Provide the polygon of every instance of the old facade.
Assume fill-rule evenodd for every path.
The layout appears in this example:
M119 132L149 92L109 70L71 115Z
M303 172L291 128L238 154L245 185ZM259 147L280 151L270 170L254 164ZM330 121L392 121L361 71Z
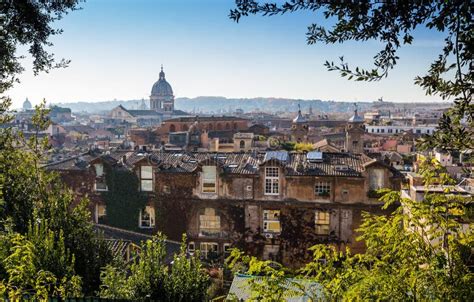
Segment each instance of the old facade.
M207 256L225 254L229 247L235 246L267 259L275 259L287 264L296 265L308 256L307 248L317 243L332 244L339 248L350 247L355 252L364 252L364 244L355 240L362 212L382 213L379 202L369 194L373 189L388 188L399 190L402 177L397 170L360 154L312 152L306 153L289 153L284 151L219 153L209 152L168 152L122 151L104 155L87 153L83 156L48 165L47 169L58 171L78 197L88 195L91 200L91 209L96 222L106 222L108 209L102 194L108 191L107 173L116 170L131 170L138 180L138 188L134 188L146 197L145 205L137 209L136 229L149 233L161 230L172 240L180 240L182 233L187 233L189 251L201 250L202 255Z

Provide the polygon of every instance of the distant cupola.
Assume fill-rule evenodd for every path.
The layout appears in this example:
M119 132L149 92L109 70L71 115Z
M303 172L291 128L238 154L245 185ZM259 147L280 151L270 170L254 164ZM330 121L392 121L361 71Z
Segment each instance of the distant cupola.
M165 78L165 74L163 70L163 66L161 66L161 70L159 74L159 80L156 82L154 84L151 91L150 102L150 109L160 112L167 113L172 113L174 110L174 98L173 91L171 85L167 82Z
M23 103L23 107L22 105L23 110L26 110L24 111L32 109L32 105L30 101L29 101L27 97L26 99Z

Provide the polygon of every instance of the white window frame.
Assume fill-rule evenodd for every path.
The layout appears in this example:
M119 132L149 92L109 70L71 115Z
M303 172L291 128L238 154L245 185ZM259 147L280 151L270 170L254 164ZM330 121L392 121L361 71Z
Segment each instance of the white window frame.
M202 169L201 180L202 186L201 184L201 189L202 193L216 193L217 191L217 167L215 166L203 166Z
M153 166L143 165L145 166L140 166L140 190L144 192L152 192L153 190ZM149 185L149 187L144 186L144 182L145 183ZM149 169L152 171L145 171Z
M147 220L144 220L143 217L143 210L140 210L139 213L139 228L146 229L150 229L155 227L155 212L154 207L150 206L146 206L144 210L145 210L146 214L149 216Z
M94 190L97 191L108 191L108 189L105 178L104 167L102 163L97 163L93 165L94 167L95 172L96 176L94 183ZM98 183L105 184L105 187L98 187Z
M224 243L223 246L223 254L226 256L230 255L230 250L232 247L231 243Z
M280 171L279 167L265 167L264 191L264 195L279 195L280 193L280 184L279 179Z
M188 243L188 252L190 253L194 253L196 249L196 245L195 242L192 241Z
M266 233L281 233L280 210L263 210L263 231ZM275 230L269 227L270 224L276 224L274 223L278 224L278 230Z
M314 192L316 196L323 196L319 194L326 192L330 195L327 196L330 196L331 192L331 182L327 181L317 181L315 184L314 188Z
M330 231L330 217L331 215L329 211L316 210L315 213L314 219L315 227L315 233L318 235L329 235Z
M215 252L216 254L219 252L219 248L218 243L214 242L202 242L200 243L200 247L201 255L205 258L207 258L210 251L211 252ZM210 249L208 248L211 247Z

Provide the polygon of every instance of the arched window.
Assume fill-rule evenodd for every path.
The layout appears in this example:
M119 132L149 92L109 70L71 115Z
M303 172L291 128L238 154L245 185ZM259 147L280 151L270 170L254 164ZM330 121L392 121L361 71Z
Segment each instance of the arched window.
M188 128L187 124L183 124L182 127L182 131L187 131L188 129Z
M222 125L219 123L217 123L217 130L222 130Z
M246 141L242 140L240 142L240 149L244 149L245 147L245 142Z
M225 124L225 129L228 130L230 130L230 124L228 123Z
M176 132L176 128L174 124L171 124L169 128L169 132Z
M237 128L237 123L234 122L233 125L233 129L236 130Z
M211 130L215 129L214 128L213 124L211 123L208 124L208 129Z

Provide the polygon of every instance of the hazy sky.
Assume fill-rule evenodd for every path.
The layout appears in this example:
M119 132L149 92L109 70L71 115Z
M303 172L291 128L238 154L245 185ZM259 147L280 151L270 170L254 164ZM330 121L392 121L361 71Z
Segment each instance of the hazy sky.
M237 24L228 18L229 11L233 6L233 0L90 0L82 4L83 10L72 12L56 24L65 30L63 34L53 39L53 52L59 57L64 57L72 60L69 68L56 70L34 77L27 59L25 63L27 70L21 77L22 82L9 92L17 108L27 96L34 104L43 98L50 102L95 101L148 98L152 85L158 78L161 63L177 97L214 96L239 97L275 97L351 101L375 100L382 96L386 101L421 101L438 100L438 97L426 97L421 89L413 84L413 79L416 75L425 73L427 67L436 57L442 46L442 34L422 30L418 31L413 45L403 48L399 53L401 60L388 78L378 83L360 83L347 81L334 72L327 72L323 64L325 60L337 60L341 54L351 63L371 67L371 59L381 46L375 41L337 45L307 45L305 39L306 27L313 22L325 22L321 17L309 12L305 12L273 17L245 17Z

